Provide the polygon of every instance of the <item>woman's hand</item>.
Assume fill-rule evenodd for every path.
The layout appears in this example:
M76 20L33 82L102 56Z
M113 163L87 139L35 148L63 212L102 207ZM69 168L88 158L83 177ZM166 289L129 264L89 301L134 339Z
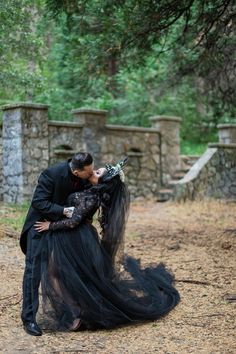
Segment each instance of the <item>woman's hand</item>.
M51 222L47 221L40 222L39 221L34 224L35 228L36 231L41 232L48 230L49 230L50 223Z

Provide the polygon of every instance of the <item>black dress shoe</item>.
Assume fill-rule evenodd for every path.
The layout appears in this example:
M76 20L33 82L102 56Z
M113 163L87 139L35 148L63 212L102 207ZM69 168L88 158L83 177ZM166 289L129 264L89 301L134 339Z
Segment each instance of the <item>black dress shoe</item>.
M24 330L29 334L35 336L40 336L42 335L42 331L39 326L38 326L36 322L28 322L23 324Z

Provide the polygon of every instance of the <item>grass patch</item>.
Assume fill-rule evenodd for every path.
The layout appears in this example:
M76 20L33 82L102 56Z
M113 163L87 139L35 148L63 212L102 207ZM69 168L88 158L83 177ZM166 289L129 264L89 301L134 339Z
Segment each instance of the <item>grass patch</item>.
M181 141L180 146L181 154L186 155L202 155L205 151L207 148L208 143L195 143L187 141Z
M24 222L29 206L29 204L24 204L20 205L10 204L1 203L0 206L0 225L6 225L12 228L17 231L21 231Z

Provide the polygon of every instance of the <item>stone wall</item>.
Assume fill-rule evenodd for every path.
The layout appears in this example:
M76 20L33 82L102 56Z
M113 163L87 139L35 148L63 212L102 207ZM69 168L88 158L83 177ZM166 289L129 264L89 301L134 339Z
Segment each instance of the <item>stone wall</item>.
M49 121L49 165L51 165L58 162L72 157L75 152L85 150L82 141L82 131L83 125L79 124L80 123L69 122Z
M83 109L72 110L74 122L54 121L48 121L47 106L28 103L20 103L3 107L3 160L3 181L4 189L3 194L5 202L14 202L19 203L31 199L39 174L47 167L55 163L72 157L75 152L81 151L88 151L93 155L95 162L95 167L100 167L107 163L111 163L129 155L129 163L126 170L127 181L133 197L142 196L146 197L155 195L161 187L162 166L161 151L161 141L165 143L165 139L161 139L161 133L156 127L146 128L112 125L106 124L106 111ZM164 162L168 164L168 157ZM171 155L170 164L173 158Z
M184 200L192 200L208 198L227 199L231 199L236 200L236 144L224 144L217 143L213 144L209 144L209 147L206 151L185 176L185 177L178 182L175 186L175 199L179 201Z
M126 177L132 196L154 197L162 186L166 184L180 167L180 150L179 131L181 118L169 116L157 116L149 118L153 128L145 128L129 126L111 125L107 124L107 111L88 109L76 109L72 111L73 122L55 121L48 121L48 109L46 105L26 103L3 106L3 122L0 134L0 162L1 166L0 179L0 198L7 202L13 202L20 203L31 199L39 174L50 165L72 157L77 151L88 151L94 156L95 168L103 166L107 163L112 163L125 156L129 156L129 162L126 168ZM236 125L227 124L218 126L220 144L210 145L206 152L175 187L176 200L210 197L236 199L236 193Z
M121 126L106 125L106 138L101 142L102 148L103 164L109 161L116 161L116 156L115 152L119 152L119 156L129 156L129 162L126 169L127 182L132 195L135 197L139 196L148 197L155 195L160 188L161 184L160 153L160 134L158 130L153 128L144 128Z
M93 151L93 157L96 153L98 143L100 155L99 160L95 158L95 167L100 167L109 162L116 162L120 157L129 156L129 162L126 171L127 181L133 197L142 196L150 196L157 192L160 187L160 134L156 129L109 125L105 124L103 133L100 137L96 135L89 140L90 146L88 149L83 143L84 139L83 132L83 123L51 121L49 124L49 165L72 157L75 152L84 150L89 151ZM86 140L90 138L86 136Z

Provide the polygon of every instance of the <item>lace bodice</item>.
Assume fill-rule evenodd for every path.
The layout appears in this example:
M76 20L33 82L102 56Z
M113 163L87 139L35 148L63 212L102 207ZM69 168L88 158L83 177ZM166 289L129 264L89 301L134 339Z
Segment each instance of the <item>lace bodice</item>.
M99 207L99 194L94 191L85 190L87 191L78 192L74 193L72 198L70 204L76 208L73 213L72 218L66 218L55 222L51 222L49 228L50 230L65 229L74 228L87 219L90 220L93 216Z

